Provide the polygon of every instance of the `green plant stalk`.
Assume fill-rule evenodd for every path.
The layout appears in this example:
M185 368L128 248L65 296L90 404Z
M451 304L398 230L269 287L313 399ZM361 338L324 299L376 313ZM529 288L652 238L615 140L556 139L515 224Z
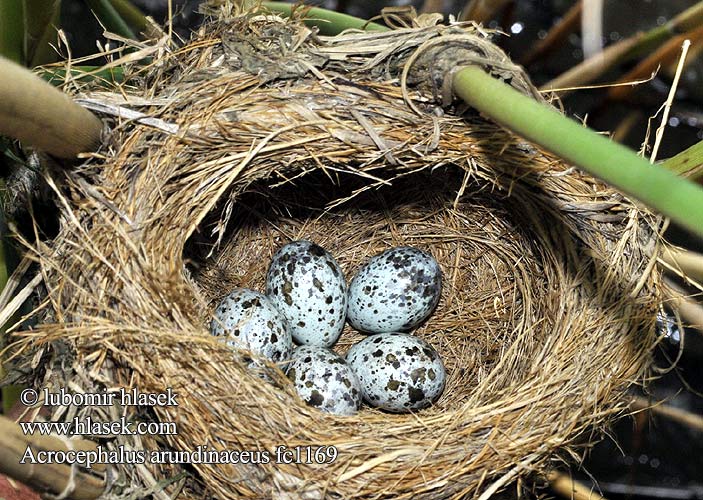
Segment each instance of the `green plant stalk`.
M307 26L317 26L321 35L335 35L347 29L356 29L370 31L386 31L389 29L382 25L354 17L349 15L314 7L310 8L279 2L263 1L262 5L271 11L281 14L286 17L290 17L293 11L306 12L303 20Z
M7 237L6 233L7 227L4 215L0 209L0 293L7 284L10 273L16 265L12 258L11 249L7 241ZM18 398L22 387L14 385L2 387L2 413L7 414L14 405ZM0 352L6 344L6 325L0 325ZM0 379L4 378L6 374L3 361L4 360L0 359ZM0 192L4 191L6 187L3 179L0 179Z
M139 33L143 33L148 36L150 35L151 24L147 18L141 10L133 5L129 0L109 0L112 6L122 19Z
M19 0L0 0L0 54L13 61L23 65L25 61L23 48L24 34L23 2Z
M29 67L33 67L54 62L58 59L56 51L52 48L51 43L56 41L57 30L60 20L60 14L61 0L51 0L51 4L47 9L47 0L24 0L24 19L26 32L24 41L26 58Z
M94 13L94 14L107 30L120 36L127 39L136 40L137 37L132 30L111 4L109 0L84 0Z
M665 41L676 35L684 33L695 29L703 24L703 1L700 1L677 15L664 25L654 28L648 31L631 50L624 59L629 60L640 57L653 51Z
M101 69L101 66L73 66L71 69L71 78L76 80L85 79L89 81L98 80L102 80L109 83L115 84L124 83L124 73L121 67L117 67L105 69ZM66 80L66 68L48 67L41 67L34 70L39 76L52 85L61 85Z
M509 129L617 188L697 234L703 235L703 189L693 183L658 165L653 165L630 150L592 131L553 109L521 94L512 88L487 74L478 67L469 67L458 72L453 79L454 92L469 104ZM364 29L364 20L345 15L344 22L337 22L333 12L317 8L310 11L317 19L325 20L326 33L334 34L349 27ZM266 7L290 16L291 6L272 2L263 2ZM387 30L384 26L376 25L375 30ZM690 11L685 19L691 20Z
M661 165L676 174L685 176L693 170L703 165L703 140L672 157L662 162ZM693 180L697 180L703 176L703 171L698 171L687 177Z
M479 67L467 67L457 72L453 80L453 91L468 104L507 128L597 177L655 210L696 234L703 236L703 189L695 184L658 165L653 165L629 149L594 132L551 108L528 97L489 75Z

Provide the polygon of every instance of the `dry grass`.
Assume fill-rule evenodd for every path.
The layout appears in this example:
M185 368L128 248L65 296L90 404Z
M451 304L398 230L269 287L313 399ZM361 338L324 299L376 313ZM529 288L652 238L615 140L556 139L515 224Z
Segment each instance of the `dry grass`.
M479 498L573 453L598 435L596 431L626 407L625 388L646 376L659 301L655 266L656 221L618 194L470 112L460 117L453 106L444 113L427 92L420 96L410 77L407 96L429 113L419 117L406 104L399 81L404 61L424 42L459 34L479 48L489 43L472 29L431 27L316 39L301 25L274 19L235 17L214 22L186 47L152 61L149 71L112 93L80 87L83 99L129 107L161 121L155 126L110 117L112 132L102 151L75 171L55 174L63 224L59 238L36 249L48 295L43 324L16 337L15 350L34 361L36 383L92 391L115 386L137 387L144 393L171 387L180 395L178 408L154 408L158 419L177 422L179 435L166 438L116 437L110 445L191 450L205 444L225 450L272 450L281 445L334 445L340 454L332 465L195 465L185 492L227 498L251 497L300 498ZM272 367L273 383L265 383L245 369L241 360L207 334L207 323L216 301L230 286L243 285L261 289L268 260L279 246L296 237L314 240L336 255L349 278L369 256L392 245L411 244L431 251L441 264L446 281L438 311L417 332L438 348L448 368L448 386L438 404L417 414L393 415L366 408L354 417L339 418L302 405L284 376ZM110 493L120 497L178 473L179 466L120 467ZM77 411L106 419L95 407L56 412L60 420ZM359 335L347 330L339 347L343 350ZM495 69L503 75L512 71L504 58ZM517 87L529 86L514 69Z

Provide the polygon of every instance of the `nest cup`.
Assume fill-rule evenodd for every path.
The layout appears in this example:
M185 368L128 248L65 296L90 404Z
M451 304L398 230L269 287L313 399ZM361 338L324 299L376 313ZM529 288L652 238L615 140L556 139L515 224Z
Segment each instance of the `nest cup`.
M110 449L253 452L221 463L118 465L106 495L119 498L141 491L177 491L220 498L424 498L485 497L576 452L627 405L622 399L628 386L646 375L659 303L652 263L657 235L656 220L617 193L448 99L440 76L458 62L455 49L448 63L437 48L452 45L466 50L467 58L534 95L528 80L481 33L469 26L424 26L379 33L351 33L319 38L301 22L225 8L178 52L154 45L149 72L137 74L118 91L75 82L73 89L88 106L98 103L128 107L145 114L137 120L108 117L112 129L104 148L75 170L55 174L62 226L57 239L36 249L49 296L42 325L17 337L16 348L33 360L36 385L90 392L116 387L159 393L170 387L178 396L178 406L143 408L66 407L53 415L64 420L87 415L104 422L122 414L176 423L177 434L156 436L117 436L100 442ZM366 407L353 417L335 417L305 406L281 371L270 364L267 383L246 368L246 352L234 352L207 334L215 303L236 285L262 290L268 262L279 247L294 239L311 239L335 255L349 280L368 258L392 246L411 245L433 253L443 270L444 284L438 309L415 333L437 348L448 370L447 388L434 406L413 414L389 414ZM310 463L285 463L275 452L281 447L313 451ZM341 353L363 336L347 328L336 348Z

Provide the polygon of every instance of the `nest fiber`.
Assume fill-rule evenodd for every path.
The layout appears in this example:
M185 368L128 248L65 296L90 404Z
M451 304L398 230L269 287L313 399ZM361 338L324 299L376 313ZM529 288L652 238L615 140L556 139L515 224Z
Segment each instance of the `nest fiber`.
M127 417L176 423L176 435L118 436L100 441L110 449L193 451L207 444L208 449L253 452L239 463L117 465L106 496L123 497L144 491L222 498L483 498L578 452L610 418L623 410L626 387L645 377L655 334L658 276L652 271L657 229L654 218L596 180L528 144L451 99L443 79L457 64L479 64L525 93L539 97L522 73L477 29L468 25L407 27L381 33L351 32L324 38L301 22L255 12L237 13L225 6L188 44L176 50L163 43L139 47L146 60L127 64L128 80L117 89L72 81L66 86L87 106L101 110L111 129L102 149L76 168L52 174L62 221L59 237L36 248L47 291L42 324L17 336L15 347L32 362L37 386L91 392L121 387L159 393L170 387L178 396L178 406L57 408L54 419L88 415L102 422ZM416 333L437 348L448 369L447 388L435 406L413 414L389 414L367 407L351 418L324 414L302 403L279 368L269 365L266 381L246 369L246 353L233 351L209 335L208 324L216 303L235 285L262 290L267 265L276 250L293 239L313 240L336 256L348 279L372 256L395 245L411 245L433 253L443 270L444 285L438 309ZM301 463L277 461L275 449L334 447L336 459ZM347 329L336 349L342 353L362 335Z

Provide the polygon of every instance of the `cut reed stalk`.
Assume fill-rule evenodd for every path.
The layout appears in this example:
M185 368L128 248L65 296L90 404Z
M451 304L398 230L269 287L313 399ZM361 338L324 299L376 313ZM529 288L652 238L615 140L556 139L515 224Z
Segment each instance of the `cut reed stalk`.
M0 56L0 72L4 75L0 82L0 134L9 136L19 140L25 145L32 146L61 158L75 158L79 153L93 151L100 143L102 123L95 115L76 104L67 96L26 69Z
M3 438L3 453L0 453L0 472L12 478L31 486L37 491L75 500L92 500L98 498L103 492L106 486L104 475L106 468L103 464L92 464L92 473L86 469L68 464L55 459L51 461L44 459L47 463L39 463L30 457L38 457L37 453L52 452L64 453L69 451L94 452L98 449L95 443L82 439L71 439L54 436L25 435L19 425L6 417L0 415L0 434Z
M674 245L666 244L663 247L659 257L662 261L672 268L680 271L683 276L689 277L703 284L703 255L695 252L673 246Z
M672 280L668 278L664 278L664 282L667 286L666 293L666 302L673 310L677 311L684 323L684 326L692 328L699 332L703 332L703 306L698 302L692 299L686 291Z
M58 237L35 251L45 283L47 321L14 336L11 349L19 361L43 358L48 364L30 375L35 386L78 384L89 392L129 384L143 392L178 391L178 407L153 407L157 419L178 424L176 436L115 436L112 444L141 449L191 451L207 442L220 449L273 450L280 446L334 445L338 459L323 464L249 463L193 463L189 496L206 492L222 499L307 497L486 498L511 482L545 470L556 456L576 456L582 440L623 410L626 387L646 377L660 301L658 268L648 266L660 221L597 180L474 113L454 115L450 98L446 112L417 114L407 105L440 107L426 89L437 82L421 68L444 60L450 70L464 46L533 96L537 93L518 68L474 27L433 26L315 38L302 23L238 11L228 3L224 18L205 26L180 51L162 51L144 76L149 85L120 86L91 98L133 106L178 127L178 134L135 121L116 121L111 140L120 146L86 158L81 175L55 190L64 224ZM323 414L300 401L284 374L272 367L270 385L246 369L240 354L213 340L206 328L214 305L229 286L263 287L268 260L281 242L305 236L333 252L347 274L387 246L418 245L433 252L448 278L433 320L414 333L436 342L450 376L442 399L420 414L390 415L367 408L345 419ZM183 471L177 463L118 465L115 483L137 491ZM361 336L347 329L339 346L344 350ZM409 59L431 45L441 51L424 59ZM221 64L233 56L261 67ZM414 68L404 88L399 82L409 66ZM301 72L277 76L283 65ZM89 94L95 85L71 86ZM128 416L140 416L141 409L129 407ZM69 363L62 354L76 353Z

